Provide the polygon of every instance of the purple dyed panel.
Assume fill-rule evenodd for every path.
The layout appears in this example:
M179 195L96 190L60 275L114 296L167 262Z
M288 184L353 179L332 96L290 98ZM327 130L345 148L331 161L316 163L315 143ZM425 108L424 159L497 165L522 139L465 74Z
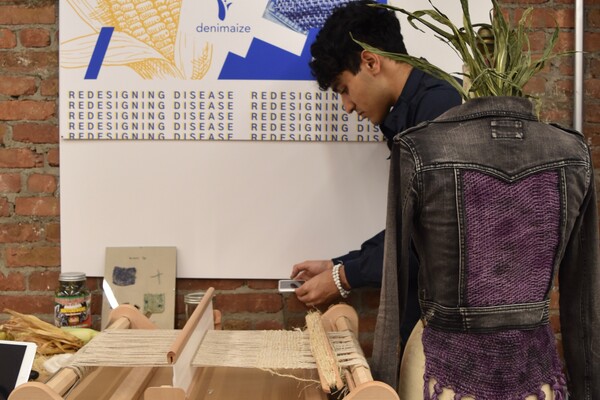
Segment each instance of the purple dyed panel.
M559 178L557 172L552 171L542 172L513 183L507 183L488 175L475 171L465 171L462 176L466 230L466 300L468 306L490 306L511 303L542 301L550 281L555 253L559 242L560 207Z
M467 396L489 400L523 400L529 395L537 395L541 399L541 387L545 382L552 388L556 399L563 399L566 386L561 363L555 345L554 336L550 326L546 325L535 329L522 331L512 330L489 334L441 332L429 327L425 327L422 338L426 358L425 387L425 399L435 399L437 395L427 393L429 379L436 379L438 383L437 389L440 393L442 388L451 388L457 395L457 399Z

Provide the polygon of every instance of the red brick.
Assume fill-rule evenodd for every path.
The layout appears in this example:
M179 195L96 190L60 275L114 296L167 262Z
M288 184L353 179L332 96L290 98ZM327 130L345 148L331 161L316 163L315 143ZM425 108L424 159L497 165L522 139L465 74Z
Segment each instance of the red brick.
M46 193L51 194L55 192L57 188L57 180L54 175L44 174L32 174L27 181L27 187L29 192L36 193Z
M55 51L48 51L30 50L31 49L18 52L15 51L4 52L0 58L0 69L4 74L9 73L38 74L44 76L52 76L56 74L58 67L58 53Z
M532 52L540 52L545 48L547 41L546 33L542 31L535 31L530 33L529 34L528 36L529 40L529 44Z
M56 243L60 242L60 224L58 223L48 223L45 228L46 236L46 240L50 242Z
M14 32L8 29L2 28L4 29L0 29L0 49L11 49L15 47L16 47L17 40L16 42L16 36Z
M86 285L90 291L97 291L101 292L102 291L103 277L90 277L88 276L86 280Z
M592 59L591 61L590 59L590 64L589 73L592 78L600 78L600 59Z
M28 95L33 95L36 91L36 83L35 78L31 77L15 76L0 76L0 95L15 96Z
M22 148L5 148L0 150L0 168L31 168L37 166L39 161L39 156L31 151L30 149Z
M575 37L574 33L570 32L560 32L556 43L554 49L555 52L572 51L575 49Z
M592 162L594 166L600 166L600 149L598 148L592 148L591 150Z
M306 314L306 311L301 314L291 314L286 315L285 322L285 329L292 330L301 329L305 329L306 327L306 322L305 318Z
M546 79L542 77L535 77L531 78L524 88L525 93L532 94L538 94L545 93L545 91Z
M559 27L563 29L566 28L574 28L574 10L570 8L533 8L528 16L527 25L533 28L554 28ZM520 20L526 9L515 10L516 20Z
M5 217L7 217L11 215L11 203L6 198L2 197L0 197L0 216Z
M600 28L600 9L596 8L588 8L585 13L586 25L589 29L596 29Z
M4 143L5 141L5 137L8 130L7 124L3 123L0 122L0 145Z
M234 290L239 288L244 285L244 281L235 279L227 280L194 279L186 279L182 278L177 280L177 289L182 291L191 292L201 290L206 290L210 287L213 287L215 289L215 293L221 290Z
M60 212L59 202L58 198L45 196L47 197L21 197L15 199L15 213L18 215L45 216L58 216Z
M0 101L0 120L46 120L56 115L56 102L52 101L17 100L13 101Z
M559 300L560 296L558 291L556 290L551 290L550 293L550 310L558 310L559 308Z
M553 84L555 97L559 98L566 98L567 101L572 101L574 93L574 84L573 80L569 79L570 80L558 80Z
M281 311L282 307L282 302L280 294L260 293L240 293L238 294L220 294L216 296L214 303L214 307L225 313L230 312L265 312L269 313Z
M102 310L102 303L103 299L101 294L95 293L93 293L91 299L91 306L92 314L99 315L101 314Z
M582 128L583 133L587 136L586 137L592 136L593 137L600 136L600 124L596 123L597 124L591 123L592 124L587 123L584 121Z
M20 174L16 173L0 173L0 192L7 193L17 193L21 191L21 179Z
M22 291L26 289L24 275L21 273L17 273L13 272L6 275L0 273L0 291Z
M277 289L278 287L278 280L250 280L246 283L250 289L260 290L267 289Z
M560 333L561 329L560 318L560 316L557 312L556 314L550 315L550 324L552 328L552 331L556 334Z
M19 38L22 46L27 47L46 47L50 45L51 41L50 37L50 33L47 29L37 28L31 28L29 29L22 29L19 33Z
M585 103L584 106L584 114L586 117L586 122L591 123L600 123L600 104L593 104Z
M269 320L265 321L258 321L253 328L255 330L280 330L284 329L284 327L283 322L281 322L273 320Z
M583 90L584 88L584 94L590 98L600 99L600 79L588 79L584 81Z
M591 53L596 53L600 52L600 32L585 32L583 40L584 42L583 51Z
M59 149L57 148L53 148L48 150L47 155L47 161L49 165L54 167L58 167L60 163L59 162L60 158L59 157Z
M41 82L40 89L40 94L43 96L57 96L58 94L58 89L59 85L58 82L58 78L47 78L49 79L45 79Z
M237 319L233 318L225 317L222 322L222 326L224 330L251 330L252 328L252 322L247 319Z
M0 243L12 243L35 242L41 240L43 236L42 230L39 225L35 224L19 223L5 223L0 225Z
M56 23L56 9L54 5L50 5L42 7L32 7L12 5L6 5L4 6L0 6L0 25L13 25L36 24L52 24Z
M52 314L54 305L54 297L46 295L4 295L0 297L0 310L8 309L19 312L23 314Z
M28 280L29 284L28 287L30 291L54 291L58 286L58 278L60 274L60 270L45 270L47 271L36 272L38 271L30 272Z
M295 294L291 293L289 294L284 294L282 295L285 306L285 309L291 312L306 312L309 308L297 298Z
M575 59L573 55L568 56L563 56L553 60L553 64L557 66L559 74L565 76L574 76L574 65Z
M502 0L498 3L503 4L510 4L514 3L519 4L541 4L546 3L550 0Z
M11 267L56 267L60 266L60 247L14 247L5 249L5 258L6 266Z
M35 143L39 144L44 143L59 143L59 127L54 123L18 123L13 126L13 131L12 138L16 141L28 143Z
M545 122L549 122L558 123L562 125L566 125L563 121L572 121L572 115L571 106L566 106L563 108L543 109L540 115L540 119Z

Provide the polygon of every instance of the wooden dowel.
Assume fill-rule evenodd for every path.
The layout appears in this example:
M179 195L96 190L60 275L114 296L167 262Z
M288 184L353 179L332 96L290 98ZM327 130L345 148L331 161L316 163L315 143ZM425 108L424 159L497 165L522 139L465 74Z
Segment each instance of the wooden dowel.
M167 361L171 364L175 363L185 345L196 328L208 306L212 300L214 289L212 287L207 290L202 299L186 323L184 327L170 348L167 354Z

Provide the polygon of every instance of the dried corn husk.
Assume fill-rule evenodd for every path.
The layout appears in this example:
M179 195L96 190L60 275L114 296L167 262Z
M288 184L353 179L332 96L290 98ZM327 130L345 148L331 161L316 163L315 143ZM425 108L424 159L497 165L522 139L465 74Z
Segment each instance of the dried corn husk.
M9 309L3 310L12 317L2 325L0 325L0 330L5 332L15 340L33 342L37 344L37 353L41 355L49 355L72 352L75 352L83 346L83 341L55 326L41 320L35 316L25 315Z

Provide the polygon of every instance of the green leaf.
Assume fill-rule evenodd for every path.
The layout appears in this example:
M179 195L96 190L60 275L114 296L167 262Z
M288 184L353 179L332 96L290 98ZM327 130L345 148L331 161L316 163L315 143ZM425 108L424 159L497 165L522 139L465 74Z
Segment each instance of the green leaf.
M461 75L471 83L467 90L461 86L455 77L435 66L423 59L411 56L385 52L358 41L357 42L365 49L398 61L404 62L423 71L446 81L456 88L464 99L485 96L523 96L523 88L529 80L555 57L574 53L572 52L554 53L553 49L558 38L559 29L557 24L550 40L546 44L540 57L533 62L529 40L531 8L526 9L516 26L511 26L504 16L497 0L492 0L492 9L490 13L490 21L473 23L469 9L468 0L460 0L463 16L462 27L458 27L439 9L429 0L432 9L409 11L399 7L385 4L375 4L374 7L386 8L406 15L409 24L416 29L422 31L429 30L439 39L451 47L459 56L463 62L465 71ZM489 38L483 37L481 32L492 33L493 44L489 42Z

